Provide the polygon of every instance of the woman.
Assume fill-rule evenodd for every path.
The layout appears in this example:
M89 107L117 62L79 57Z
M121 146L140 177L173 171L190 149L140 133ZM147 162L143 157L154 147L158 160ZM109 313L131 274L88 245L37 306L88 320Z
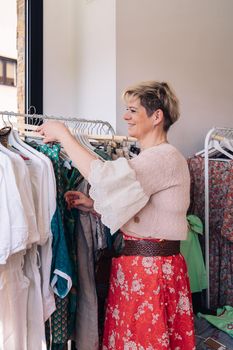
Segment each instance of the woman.
M136 137L140 143L141 153L130 161L123 158L105 162L99 161L78 143L62 123L48 122L38 128L39 132L45 136L45 142L59 140L72 160L91 185L90 196L94 201L94 208L101 216L102 222L111 229L112 233L120 229L124 238L124 246L118 257L113 259L110 280L110 285L106 315L103 344L103 349L155 350L167 349L174 350L194 350L195 346L191 297L185 262L179 251L180 240L186 239L187 229L186 213L189 205L190 178L186 161L176 148L167 142L167 130L179 117L179 103L174 93L167 83L151 81L128 88L123 95L127 107L123 119L127 122L129 136Z

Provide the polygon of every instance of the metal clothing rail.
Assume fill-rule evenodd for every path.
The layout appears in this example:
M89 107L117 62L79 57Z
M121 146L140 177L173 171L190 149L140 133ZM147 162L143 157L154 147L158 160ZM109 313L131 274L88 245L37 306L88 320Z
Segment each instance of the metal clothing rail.
M95 140L123 142L123 141L136 143L137 139L132 137L116 135L115 131L109 122L100 120L95 120L80 118L69 118L61 116L57 117L37 114L22 114L6 111L0 111L0 121L3 121L4 125L8 124L17 128L21 136L28 136L37 138L40 137L36 132L37 126L43 122L49 120L64 121L67 126L73 134L81 134L91 139Z
M74 132L78 130L82 132L87 130L87 133L93 134L93 130L97 135L106 135L110 134L111 135L115 135L115 131L109 122L100 120L95 120L80 118L71 118L60 116L52 116L37 114L22 114L13 112L5 111L0 111L0 117L5 125L7 124L18 125L19 127L19 131L23 133L27 131L35 131L35 125L41 124L41 122L48 120L64 121L67 126ZM20 118L21 122L18 122Z
M209 149L213 140L220 142L224 145L224 141L233 141L233 128L217 127L213 127L215 128L210 129L206 135L205 140L205 144L204 151L205 156L204 161L205 167L205 258L207 278L207 288L206 305L208 309L210 306L210 291L209 268Z

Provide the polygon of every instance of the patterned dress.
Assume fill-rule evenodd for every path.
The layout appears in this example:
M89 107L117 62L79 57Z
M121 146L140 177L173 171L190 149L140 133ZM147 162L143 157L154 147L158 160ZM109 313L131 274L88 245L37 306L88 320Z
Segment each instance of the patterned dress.
M229 161L209 160L209 204L210 208L209 215L209 232L210 242L209 249L210 269L209 273L210 283L210 307L215 308L227 305L233 306L233 216L233 162ZM191 177L191 203L189 212L198 216L204 223L205 219L205 194L204 171L204 158L200 156L196 156L188 159L188 164ZM204 242L201 243L204 251Z
M191 350L195 349L195 343L192 311L191 296L185 260L181 254L164 257L122 256L117 258L113 258L110 280L110 287L109 291L105 322L103 344L102 350L159 350L163 349L176 350Z
M53 248L52 272L60 266L66 266L66 273L72 278L72 287L68 294L64 297L61 297L55 294L56 309L51 318L51 322L47 321L46 324L46 329L47 347L53 350L63 350L66 346L68 340L71 336L74 329L76 313L77 289L76 254L76 247L75 226L76 216L75 211L67 211L64 196L66 191L75 189L81 178L80 174L77 169L73 168L69 171L63 165L64 161L60 157L60 145L56 144L50 146L45 144L40 144L32 143L31 145L51 159L54 169L56 179L57 195L57 210L52 220L51 227L53 235L53 241L52 250ZM58 283L62 290L62 279ZM52 342L50 345L50 333L52 333Z

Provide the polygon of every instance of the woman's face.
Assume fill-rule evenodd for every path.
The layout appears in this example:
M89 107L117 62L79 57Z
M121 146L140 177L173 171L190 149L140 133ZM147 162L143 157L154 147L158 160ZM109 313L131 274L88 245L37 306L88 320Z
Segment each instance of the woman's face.
M126 106L126 112L123 116L123 119L127 122L128 126L128 132L129 136L137 138L139 141L141 140L146 136L154 129L153 124L153 118L148 117L146 111L146 109L140 104L140 100L139 99L134 97L130 97L127 101Z

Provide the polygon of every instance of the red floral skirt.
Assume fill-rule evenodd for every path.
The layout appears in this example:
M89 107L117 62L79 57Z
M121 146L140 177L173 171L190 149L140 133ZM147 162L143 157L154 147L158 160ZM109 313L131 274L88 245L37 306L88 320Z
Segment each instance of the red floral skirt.
M185 260L181 254L164 257L123 256L112 259L112 264L110 280L110 285L106 313L103 342L102 350L160 350L164 349L175 350L195 350L195 342L191 296Z

